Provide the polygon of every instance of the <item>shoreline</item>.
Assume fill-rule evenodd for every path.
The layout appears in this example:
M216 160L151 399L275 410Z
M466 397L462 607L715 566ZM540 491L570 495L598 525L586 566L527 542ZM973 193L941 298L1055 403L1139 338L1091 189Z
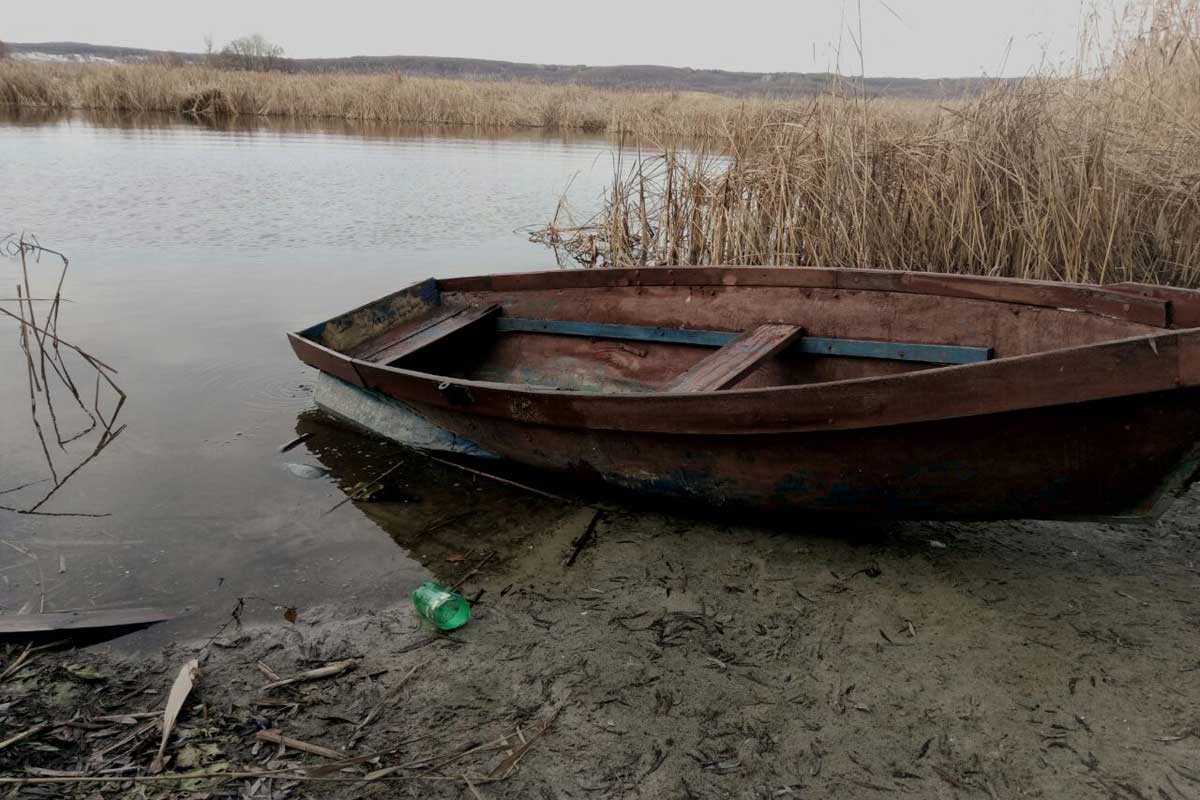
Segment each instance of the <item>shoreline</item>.
M593 133L681 136L720 136L731 127L753 126L802 109L812 101L741 99L698 92L599 89L577 85L506 81L411 77L393 74L242 72L190 66L67 64L40 64L0 61L0 106L34 109L177 113L202 118L273 117L579 131ZM890 103L925 103L890 99Z
M1200 661L1194 586L1200 499L1194 491L1160 525L1123 527L1021 522L993 524L914 523L894 526L760 527L623 506L605 513L572 566L567 557L592 512L536 501L533 526L496 526L502 552L463 584L464 595L478 597L470 623L446 636L420 624L407 601L363 613L302 608L296 621L226 629L207 649L202 638L168 645L160 652L114 655L102 648L39 653L4 684L3 726L13 735L34 731L0 752L0 770L12 779L59 783L67 796L87 796L100 763L113 770L104 781L128 789L141 780L197 791L269 781L277 796L354 797L372 785L413 786L426 797L479 796L489 798L620 796L788 796L861 797L864 792L1035 792L1059 797L1067 787L1133 786L1145 796L1188 782L1200 750L1188 695L1176 686ZM157 722L179 668L194 657L201 669L168 745L165 778L147 771L160 737ZM75 729L91 733L72 748L44 748ZM274 690L263 686L316 669L325 675ZM463 576L476 565L473 557L453 566Z

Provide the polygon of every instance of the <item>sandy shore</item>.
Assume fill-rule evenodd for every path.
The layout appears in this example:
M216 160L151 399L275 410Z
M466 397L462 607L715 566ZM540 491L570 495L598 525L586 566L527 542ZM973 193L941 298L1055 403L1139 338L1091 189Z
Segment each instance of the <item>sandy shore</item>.
M565 565L593 513L499 487L472 503L470 517L424 535L417 552L449 577L462 576L494 552L461 589L478 600L471 623L451 635L438 635L421 624L400 592L393 607L347 618L345 610L300 609L297 621L243 629L232 622L211 641L172 644L160 653L132 655L109 646L39 653L0 685L0 738L53 722L0 751L0 774L11 779L109 771L109 779L145 772L159 743L153 719L120 716L160 710L181 663L199 656L201 673L167 749L167 771L223 774L271 769L283 772L237 779L195 778L185 788L221 796L604 798L645 797L1054 797L1200 798L1200 494L1196 490L1157 525L1125 527L1033 523L848 526L751 525L624 506L603 513L572 566ZM311 770L336 759L256 741L265 729L343 753L346 759L379 754L322 774ZM284 677L346 659L354 666L335 676L263 692L269 671ZM126 796L134 786L115 782L52 786L84 796ZM153 796L180 789L177 781L140 786ZM370 783L365 775L400 766Z

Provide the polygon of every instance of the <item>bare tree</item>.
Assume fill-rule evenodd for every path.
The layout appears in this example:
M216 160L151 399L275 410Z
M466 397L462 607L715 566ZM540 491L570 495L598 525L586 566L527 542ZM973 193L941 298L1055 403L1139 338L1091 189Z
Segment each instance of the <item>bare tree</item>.
M284 66L284 51L282 47L268 40L260 34L253 34L232 40L223 47L219 55L218 62L221 67L229 69L264 71L280 69Z

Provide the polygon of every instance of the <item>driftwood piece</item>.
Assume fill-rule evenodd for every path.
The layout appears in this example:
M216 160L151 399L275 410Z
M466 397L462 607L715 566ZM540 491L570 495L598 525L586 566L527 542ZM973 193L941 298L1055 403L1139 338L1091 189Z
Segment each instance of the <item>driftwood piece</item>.
M32 614L6 615L0 616L0 636L16 636L59 631L94 630L98 629L143 626L171 619L176 616L160 609L146 608L113 609L90 611L47 612Z

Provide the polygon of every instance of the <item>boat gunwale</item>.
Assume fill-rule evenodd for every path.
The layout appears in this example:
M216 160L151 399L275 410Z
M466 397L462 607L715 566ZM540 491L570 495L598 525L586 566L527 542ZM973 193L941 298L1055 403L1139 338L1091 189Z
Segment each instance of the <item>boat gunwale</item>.
M360 386L382 392L372 374L422 387L396 399L447 408L455 406L437 387L459 387L493 396L493 406L472 402L471 414L561 427L638 432L716 435L761 434L860 429L1011 412L1200 386L1200 328L1169 328L1171 301L1143 298L1090 286L1014 279L894 271L777 267L654 267L642 269L573 270L474 276L435 281L439 292L582 290L622 286L776 286L780 288L835 288L882 292L897 291L1033 306L1037 302L957 291L946 285L965 282L1003 296L1005 288L1050 289L1057 299L1075 295L1136 308L1159 309L1162 320L1159 331L971 363L944 365L898 374L860 377L813 383L727 389L707 392L592 392L519 383L471 380L356 359L304 335L325 323L287 334L298 357L321 370L316 360L347 366ZM980 378L998 370L1038 372L1038 361L1061 361L1078 353L1115 350L1135 353L1140 342L1163 363L1153 368L1144 363L1126 375L1143 375L1142 387L1123 391L1103 390L1103 371L1077 381L1070 391L1052 400L1008 392L1003 406L985 402L959 409L911 409L881 408L878 420L859 410L859 419L838 419L838 410L830 410L823 425L811 421L823 397L859 390L859 398L902 397L914 388L936 391L938 382L952 381L964 369L975 369ZM728 424L729 403L739 403L743 412L786 403L792 422ZM530 410L516 411L512 404L523 397L568 410L571 421L549 418ZM652 422L658 416L639 411L665 402L673 403L665 425ZM1113 314L1077 306L1047 303L1043 306L1109 317ZM379 302L429 283L427 279L373 302ZM864 285L865 277L884 281L890 288ZM1174 358L1159 359L1159 348L1175 349ZM790 277L784 282L765 282L763 278ZM689 424L680 411L701 421ZM565 276L573 285L562 285Z
M497 395L504 403L505 412L488 411L486 403L470 411L473 415L513 419L550 426L651 433L718 435L770 434L862 429L997 414L1184 389L1200 385L1200 327L1166 331L972 363L939 366L900 374L861 377L814 383L728 389L708 392L590 392L524 384L463 379L355 359L293 333L288 334L298 355L309 365L322 369L303 358L302 348L311 348L350 366L362 387L388 394L367 378L372 373L382 373L432 389L425 397L397 397L403 402L424 403L451 409L458 404L446 399L441 387L452 387ZM700 418L721 416L713 411L703 414L705 404L725 405L734 402L776 405L787 401L794 417L802 417L806 399L810 408L820 405L821 395L864 388L860 395L884 395L890 390L897 397L909 391L912 381L939 383L966 370L1016 369L1042 361L1067 358L1077 353L1105 349L1134 349L1141 343L1165 364L1155 372L1160 381L1149 388L1112 392L1083 391L1051 402L1024 402L1009 395L1005 405L949 412L936 408L917 413L884 415L877 420L836 419L837 413L825 414L828 423L821 425L798 423L770 426L718 424L680 425L684 413L699 405ZM564 424L529 413L513 414L511 400L534 397L564 406L570 404L576 416L586 416L575 404L590 405L601 411L610 402L625 407L614 415L620 420L612 424L595 424L605 413L590 415L587 423ZM665 402L672 403L669 426L638 424L638 418L655 417L630 411L632 406L650 406ZM1159 348L1175 345L1174 358L1162 359ZM1080 382L1078 389L1090 388L1089 384ZM1181 352L1189 344L1191 353Z
M651 287L825 289L904 293L978 300L1085 313L1163 328L1171 327L1172 300L1133 292L1128 283L1123 285L1124 291L1084 284L1037 280L901 270L806 267L766 267L726 265L714 267L706 266L582 269L505 273L437 279L439 292L509 292ZM1177 290L1192 293L1200 304L1200 290ZM1040 300L1036 294L1048 295Z

